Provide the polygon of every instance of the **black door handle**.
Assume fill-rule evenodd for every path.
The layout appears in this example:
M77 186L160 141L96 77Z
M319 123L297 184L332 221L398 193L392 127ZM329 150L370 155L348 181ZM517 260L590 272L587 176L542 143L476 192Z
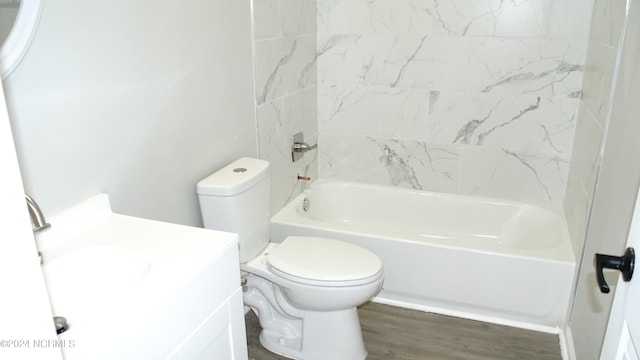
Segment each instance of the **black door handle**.
M600 254L595 254L595 262L597 282L602 293L609 293L610 289L605 280L603 270L605 268L620 270L623 276L623 280L627 282L631 280L633 274L635 262L635 253L633 248L629 247L625 251L624 255L620 257Z

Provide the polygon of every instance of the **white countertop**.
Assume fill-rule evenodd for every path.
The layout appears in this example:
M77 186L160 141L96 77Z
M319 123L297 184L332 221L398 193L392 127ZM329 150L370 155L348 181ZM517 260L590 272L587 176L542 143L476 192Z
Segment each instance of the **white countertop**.
M229 249L237 246L237 234L223 232L144 219L112 213L107 195L99 194L60 213L47 218L50 228L37 234L37 241L44 260L43 268L54 315L65 316L69 322L70 328L64 335L85 343L102 336L114 336L114 329L122 325L117 322L123 320L125 326L131 326L136 322L141 323L162 315L154 313L157 309L163 309L186 288L196 282L203 283L202 274L224 254L229 254ZM239 273L217 274L227 283L232 276L232 282L239 284ZM204 283L220 280L208 275ZM126 334L125 327L117 335Z

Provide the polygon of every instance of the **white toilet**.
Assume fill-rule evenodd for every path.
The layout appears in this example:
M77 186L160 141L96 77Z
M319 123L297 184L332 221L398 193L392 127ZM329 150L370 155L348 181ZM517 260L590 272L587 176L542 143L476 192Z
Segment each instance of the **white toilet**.
M381 259L370 251L345 242L322 238L290 236L281 243L270 243L270 192L269 165L267 161L250 158L241 158L199 182L197 188L204 224L208 228L238 233L241 268L243 275L247 280L243 302L259 316L261 328L260 341L264 347L285 357L307 360L348 360L365 359L367 355L363 342L356 306L365 302L380 291L384 277Z

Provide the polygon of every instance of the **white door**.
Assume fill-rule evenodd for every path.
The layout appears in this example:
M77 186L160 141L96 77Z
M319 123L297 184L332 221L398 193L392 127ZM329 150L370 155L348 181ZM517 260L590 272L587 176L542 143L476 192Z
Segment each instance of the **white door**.
M624 282L620 277L615 289L615 294L600 359L604 360L623 359L640 359L640 269L640 264L636 264L635 273L629 282ZM621 74L626 74L620 77L617 92L623 98L622 102L627 104L618 107L612 114L611 122L621 118L640 120L638 100L640 96L640 70L638 66L640 59L640 0L629 0L627 14L627 24L624 36L623 51L621 61ZM627 246L635 249L640 259L640 195L636 199L635 208L628 235ZM619 256L621 254L606 254ZM640 161L639 158L632 161ZM618 176L624 176L623 172Z
M27 208L19 169L2 87L0 84L0 270L0 359L62 359L61 351L55 342L57 338L42 272L40 266Z
M616 291L608 326L600 359L603 360L616 360L620 359L631 360L635 360L640 359L639 353L640 347L640 271L636 268L635 273L629 282L623 282L621 278L616 287ZM636 200L635 208L628 239L627 246L640 251L640 195ZM635 267L640 267L640 264L636 264Z

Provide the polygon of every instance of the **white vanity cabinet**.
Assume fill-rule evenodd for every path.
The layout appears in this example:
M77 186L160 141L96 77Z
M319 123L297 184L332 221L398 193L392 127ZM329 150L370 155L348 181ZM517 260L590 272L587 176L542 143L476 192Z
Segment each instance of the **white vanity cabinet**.
M220 254L201 272L172 298L154 311L142 323L137 337L132 337L107 357L111 359L156 359L179 360L244 360L248 359L240 277L237 245L234 240L220 250Z
M196 360L205 359L244 360L248 359L247 350L242 295L242 289L239 285L240 277L238 265L237 251L229 251L229 254L223 254L224 259L219 259L212 270L211 275L214 281L214 288L208 295L212 296L210 300L214 308L211 312L182 342L178 347L167 359L172 360ZM228 282L228 273L238 273L235 282ZM198 296L197 291L192 296Z
M53 314L67 318L68 330L57 337L65 360L107 359L130 360L158 359L177 360L213 359L218 360L247 360L247 352L238 251L238 236L234 234L149 220L112 213L106 195L99 195L49 219L52 227L36 239L44 258L43 271Z

